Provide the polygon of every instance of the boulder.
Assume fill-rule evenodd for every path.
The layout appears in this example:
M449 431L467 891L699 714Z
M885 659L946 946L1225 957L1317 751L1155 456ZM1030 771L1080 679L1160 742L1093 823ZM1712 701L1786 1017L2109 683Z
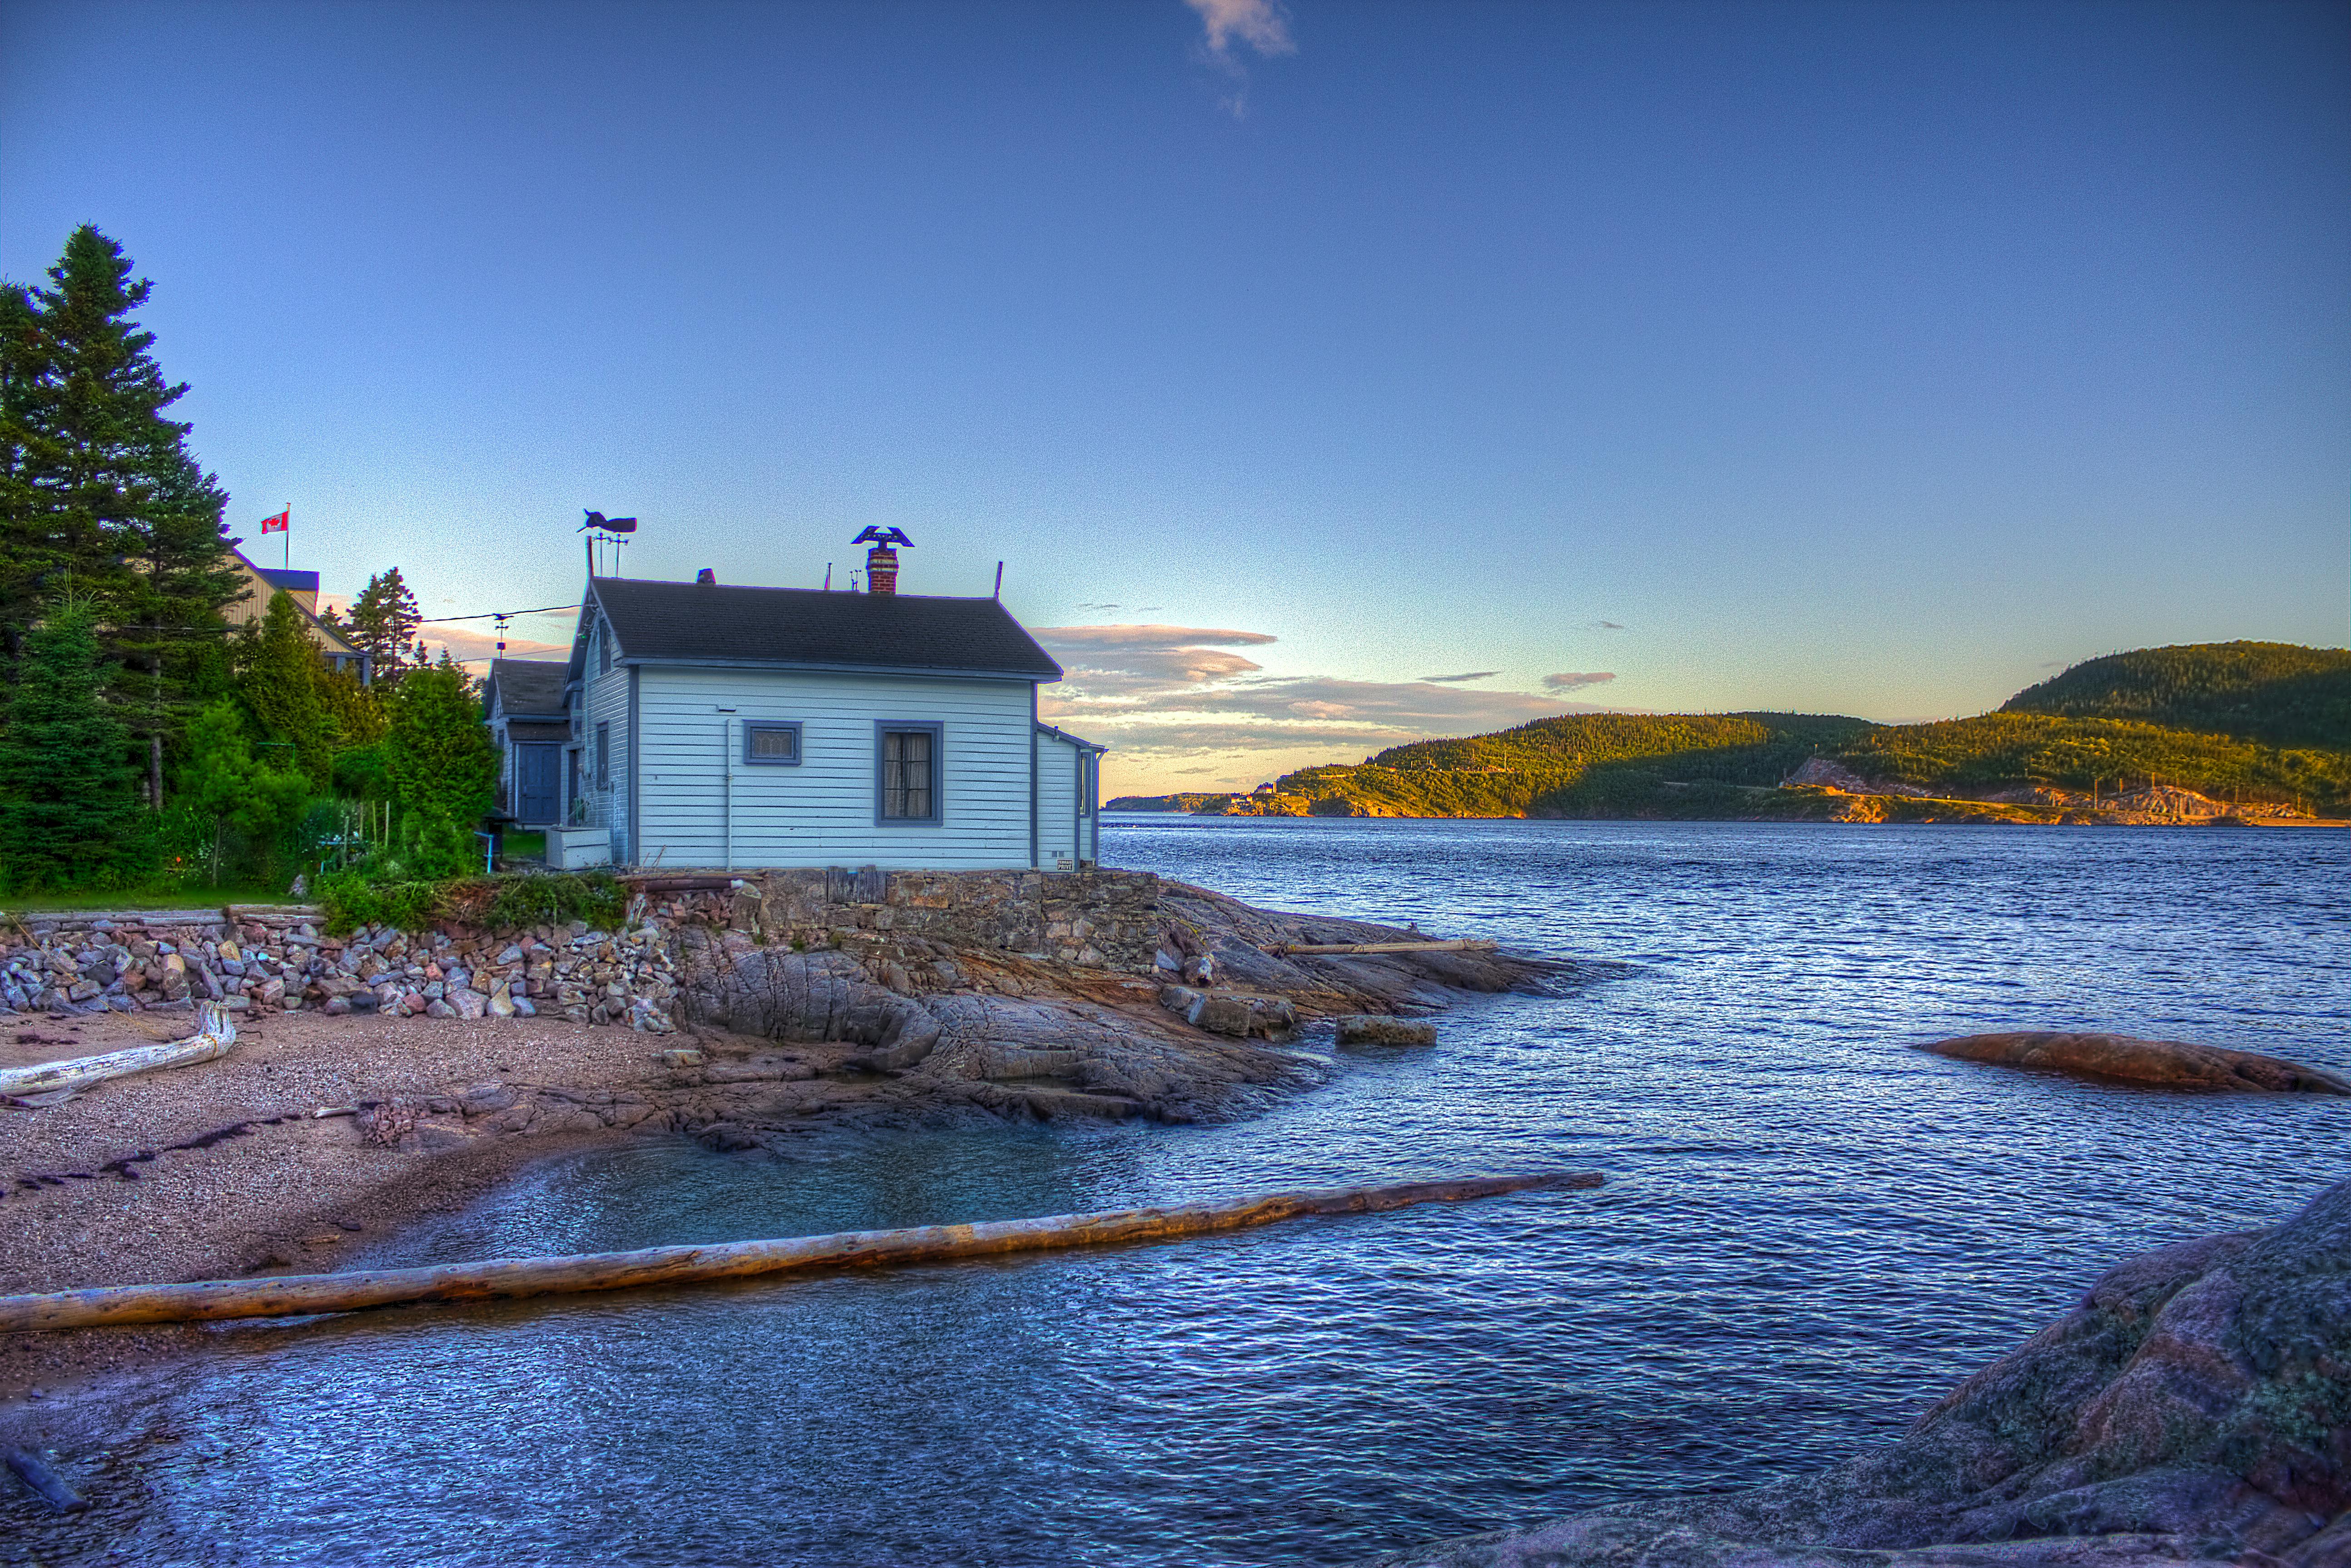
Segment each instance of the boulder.
M2182 1088L2272 1092L2294 1092L2351 1095L2351 1082L2331 1072L2253 1053L2197 1044L2092 1032L2019 1032L1978 1035L1938 1041L1918 1048L1937 1055L1991 1064L2047 1070L2084 1076Z
M1288 997L1226 991L1199 990L1188 986L1163 985L1157 997L1161 1006L1203 1031L1236 1038L1257 1036L1271 1039L1286 1038L1297 1026L1295 1007Z
M1339 1044L1432 1045L1436 1040L1436 1025L1430 1020L1400 1019L1383 1015L1345 1015L1335 1019Z
M2114 1568L2145 1563L2259 1563L2276 1568L2337 1568L2351 1558L2351 1181L2332 1186L2276 1228L2181 1242L2142 1255L2102 1275L2063 1318L1932 1405L1900 1441L1823 1473L1737 1493L1635 1500L1518 1531L1440 1542L1374 1558L1365 1568L1582 1568L1639 1563L1755 1568L1866 1563L1883 1568Z

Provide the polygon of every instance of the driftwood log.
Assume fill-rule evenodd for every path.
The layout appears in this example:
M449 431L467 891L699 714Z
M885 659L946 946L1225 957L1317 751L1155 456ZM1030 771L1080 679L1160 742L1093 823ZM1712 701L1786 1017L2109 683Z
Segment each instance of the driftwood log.
M1275 944L1265 950L1274 956L1327 956L1399 953L1494 951L1498 946L1497 941L1479 939L1374 942L1343 944Z
M0 1098L46 1104L56 1103L105 1080L160 1069L183 1066L223 1057L233 1046L237 1036L232 1016L209 1002L201 1013L201 1033L184 1040L13 1069L0 1070Z
M38 1494L57 1512L83 1512L90 1506L82 1497L37 1455L28 1449L17 1447L0 1448L0 1459L26 1486Z
M131 1286L0 1297L0 1332L308 1314L415 1302L451 1302L703 1282L788 1272L812 1272L1123 1243L1157 1242L1245 1228L1304 1216L1377 1212L1435 1201L1457 1201L1520 1191L1603 1186L1600 1173L1552 1173L1471 1177L1397 1185L1301 1190L1224 1202L1000 1221L580 1255L254 1280Z

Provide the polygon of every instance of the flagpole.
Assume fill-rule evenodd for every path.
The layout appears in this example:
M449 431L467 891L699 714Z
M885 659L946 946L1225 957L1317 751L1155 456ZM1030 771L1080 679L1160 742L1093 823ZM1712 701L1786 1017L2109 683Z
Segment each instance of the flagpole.
M286 569L290 570L290 502L285 507L282 515L286 517L287 527L281 530L285 535L284 545L284 561Z

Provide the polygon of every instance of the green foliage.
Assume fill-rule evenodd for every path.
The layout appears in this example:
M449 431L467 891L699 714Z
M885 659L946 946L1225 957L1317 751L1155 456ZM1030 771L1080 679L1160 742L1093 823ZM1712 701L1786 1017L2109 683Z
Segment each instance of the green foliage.
M377 689L363 685L352 671L321 667L315 688L329 725L338 751L374 746L383 738L389 728L389 717Z
M2237 642L2138 650L2087 661L2011 698L2000 712L2126 720L2233 736L2282 747L2351 749L2351 651L2257 642Z
M71 234L45 288L0 287L0 632L11 650L20 647L43 603L69 580L96 605L97 636L110 655L109 691L115 712L160 760L163 740L196 705L200 673L226 631L219 612L242 591L242 580L222 535L225 495L185 449L189 425L163 416L187 388L168 383L150 352L155 340L130 319L152 293L118 245L87 224Z
M209 825L209 879L217 883L233 862L237 871L250 871L256 861L274 862L274 852L303 817L311 791L311 781L297 768L277 766L256 758L236 705L223 699L202 710L189 724L185 740L186 758L178 773L182 804L199 821Z
M59 606L26 634L0 742L0 878L13 890L120 886L152 871L155 850L151 824L143 821L131 790L126 730L100 699L101 675L93 608L85 602Z
M486 924L495 928L561 924L576 919L586 921L590 926L611 929L624 920L627 902L626 889L608 873L521 875L498 878L496 890L488 906Z
M333 759L332 784L340 795L358 800L388 800L392 797L392 788L381 740L374 744L339 752Z
M2040 782L2078 790L2133 789L2154 781L2189 789L2215 799L2336 803L2351 799L2351 752L2277 748L2224 736L2111 719L2066 718L2005 711L1967 719L1876 729L1838 751L1838 759L1859 774L1922 787L1975 792Z
M386 684L395 683L414 662L413 635L423 621L422 612L396 566L373 577L352 602L348 621L337 623L340 630L356 646L373 655L377 678Z
M480 719L477 701L462 670L445 664L412 672L402 680L391 702L391 722L381 750L386 775L402 814L406 850L420 868L453 873L471 862L473 827L492 805L500 763L497 748Z
M239 686L246 706L267 741L290 747L297 767L317 788L325 788L331 779L336 737L332 717L320 689L330 674L316 644L310 639L301 612L288 594L279 591L272 595L266 613L251 635Z
M1752 713L1714 716L1574 715L1541 720L1490 735L1409 744L1381 752L1359 766L1308 768L1283 778L1277 788L1320 802L1336 801L1366 814L1468 817L1682 814L1687 800L1667 796L1665 786L1701 783L1729 787L1773 785L1809 758L1873 728L1865 721L1835 716ZM1695 800L1741 800L1710 794Z
M2240 733L2265 727L2275 733L2333 734L2329 693L2351 653L2242 643L2123 655L2081 666L1990 716L1939 723L1886 727L1846 717L1761 713L1706 716L1581 715L1541 720L1494 734L1398 746L1355 765L1303 768L1278 781L1282 795L1304 798L1317 814L1699 818L1821 815L1829 806L1774 788L1813 757L1832 758L1858 775L1944 793L1989 794L2033 784L2110 793L2160 781L2220 800L2305 804L2326 810L2351 805L2351 745L2277 747ZM2025 704L2140 706L2210 718L2212 731L2101 717L2012 711ZM1974 811L1945 802L1930 809L1938 819L2022 820L2031 810L1991 804ZM1912 808L1888 805L1893 817L1908 820Z
M327 913L327 930L340 935L364 925L380 924L415 933L440 920L460 920L486 929L499 930L583 920L592 926L611 928L625 918L627 890L608 873L429 878L371 875L368 870L357 869L321 876L316 895Z
M326 931L342 936L362 925L380 924L412 933L422 931L449 912L451 896L463 879L371 880L364 872L356 870L322 875L314 894L326 913Z

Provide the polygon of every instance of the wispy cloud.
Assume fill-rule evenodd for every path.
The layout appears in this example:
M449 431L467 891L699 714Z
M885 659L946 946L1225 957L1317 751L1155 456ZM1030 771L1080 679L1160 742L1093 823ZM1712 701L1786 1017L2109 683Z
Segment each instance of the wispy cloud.
M1273 0L1186 0L1201 18L1205 31L1203 58L1228 79L1233 88L1222 103L1238 119L1247 113L1248 70L1235 44L1244 45L1260 57L1270 58L1295 53L1297 46L1289 30L1286 14Z
M1050 649L1169 649L1191 645L1259 645L1277 642L1275 635L1228 629L1195 628L1154 624L1124 624L1040 628L1033 633Z
M1286 765L1338 760L1411 740L1499 729L1579 707L1549 695L1473 688L1499 672L1470 672L1418 681L1380 682L1319 674L1269 675L1247 652L1276 642L1272 634L1233 629L1143 624L1050 627L1036 633L1068 666L1068 677L1042 693L1045 714L1138 761L1210 760L1237 754Z
M1250 45L1259 54L1269 57L1294 53L1296 46L1288 30L1286 18L1271 0L1186 0L1204 21L1207 47L1212 52L1228 53L1233 38L1238 37Z
M1593 672L1590 673L1557 673L1545 675L1542 679L1543 686L1552 691L1570 690L1596 685L1615 680L1616 676L1614 672Z

